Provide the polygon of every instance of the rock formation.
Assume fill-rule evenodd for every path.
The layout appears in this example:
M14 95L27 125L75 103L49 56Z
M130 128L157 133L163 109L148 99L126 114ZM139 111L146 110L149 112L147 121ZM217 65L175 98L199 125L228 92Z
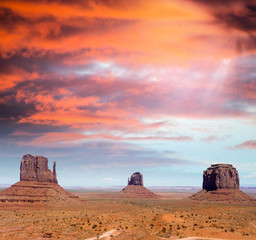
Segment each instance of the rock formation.
M122 189L118 196L120 197L127 198L158 198L160 197L156 194L155 194L143 186L143 176L140 172L136 172L131 175L130 180L128 177L128 186Z
M128 177L128 185L136 185L143 186L143 176L140 172L136 172L132 174L130 180Z
M48 169L48 159L42 156L33 156L29 154L25 154L27 155L24 155L21 161L20 170L20 181L29 181L48 182L52 182L57 183L56 172L56 162L54 162L53 169L53 173L52 171Z
M220 189L239 189L239 178L238 171L230 164L212 164L203 174L203 189L210 191Z
M53 168L53 172L48 169L48 159L44 157L40 156L34 156L27 154L22 157L20 168L20 181L16 183L10 187L0 192L0 202L15 202L22 203L20 202L39 203L59 203L60 201L63 203L77 203L79 199L74 195L66 191L57 184L56 169L56 163L54 162Z
M203 172L203 189L199 192L189 197L193 200L218 201L251 201L255 200L239 189L239 178L238 171L230 164L213 164L207 170Z

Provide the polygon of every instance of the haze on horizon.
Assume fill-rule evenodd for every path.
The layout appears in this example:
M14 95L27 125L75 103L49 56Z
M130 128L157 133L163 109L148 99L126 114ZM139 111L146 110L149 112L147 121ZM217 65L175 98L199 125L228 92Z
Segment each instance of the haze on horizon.
M256 1L252 0L205 1L199 0L147 0L76 0L72 1L60 0L46 1L16 0L1 0L0 5L0 122L1 126L0 145L0 184L12 184L18 181L20 161L24 154L42 155L48 158L50 168L53 161L57 161L57 176L60 184L66 186L103 186L126 185L128 177L134 172L139 171L143 173L145 186L202 186L202 171L214 163L231 163L239 172L241 185L256 184L256 163L255 159L256 139Z

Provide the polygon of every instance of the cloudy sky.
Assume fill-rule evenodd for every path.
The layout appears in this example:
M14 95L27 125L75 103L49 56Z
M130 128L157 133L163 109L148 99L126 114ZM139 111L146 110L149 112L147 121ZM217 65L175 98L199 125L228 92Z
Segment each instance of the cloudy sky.
M171 0L43 0L0 0L0 163L0 184L14 183L19 180L19 167L22 156L27 153L48 157L51 169L53 161L57 161L57 172L59 183L65 186L99 186L126 185L128 177L135 171L141 171L144 175L145 186L159 185L170 186L192 185L200 186L202 182L202 171L213 163L231 163L239 170L241 184L256 184L256 1L252 0Z

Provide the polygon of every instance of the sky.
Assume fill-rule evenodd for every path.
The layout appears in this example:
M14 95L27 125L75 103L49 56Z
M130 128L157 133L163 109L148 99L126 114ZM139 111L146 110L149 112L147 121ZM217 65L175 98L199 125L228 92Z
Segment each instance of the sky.
M20 162L24 154L41 155L49 158L49 166L52 170L53 161L57 161L57 175L59 183L64 186L122 186L127 184L127 179L134 171L140 171L144 176L144 186L202 186L202 172L213 163L231 163L239 172L241 185L256 185L256 1L252 0L171 0L50 0L0 0L0 184L12 184L19 181L19 172Z

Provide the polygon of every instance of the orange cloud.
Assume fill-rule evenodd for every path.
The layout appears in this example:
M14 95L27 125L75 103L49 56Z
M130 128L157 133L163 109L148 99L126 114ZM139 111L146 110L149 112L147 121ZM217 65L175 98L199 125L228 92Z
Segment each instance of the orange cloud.
M3 36L0 48L2 68L8 67L9 71L1 73L0 90L12 89L12 94L4 93L0 102L15 113L18 103L29 105L29 112L26 107L23 112L17 116L19 123L48 124L57 126L66 125L74 127L103 125L107 128L120 127L125 124L138 129L147 128L142 122L144 118L155 119L162 119L176 116L189 117L251 116L255 98L255 85L247 73L253 71L253 66L241 73L240 66L231 66L230 62L240 60L233 57L239 54L235 46L237 37L246 38L249 33L241 30L240 20L227 32L227 15L223 16L226 24L221 26L211 4L207 11L199 1L178 0L172 1L163 0L135 1L124 2L120 1L75 1L71 3L59 1L42 2L41 1L2 1L0 5L3 22L0 30ZM241 107L242 101L246 101L247 107ZM222 13L228 11L226 4ZM247 27L253 27L249 20ZM235 14L239 12L235 7Z
M10 73L3 73L5 72L0 73L0 91L2 91L11 88L15 86L20 82L27 80L33 80L39 78L39 76L38 72L34 71L35 72L25 72L24 70L13 67L11 67L10 71L12 72Z
M242 34L235 29L228 31L214 23L215 18L208 12L202 10L202 6L191 1L183 0L168 1L164 0L158 1L151 0L149 1L131 1L128 6L124 6L120 3L119 7L102 3L88 2L84 7L78 2L71 4L59 4L59 2L46 3L19 1L5 1L0 4L6 11L11 21L12 31L8 28L3 32L2 47L3 54L19 48L24 48L52 50L62 53L67 50L74 51L85 48L90 48L94 53L91 57L97 60L107 59L101 54L96 54L98 49L108 52L106 49L112 49L112 60L116 61L143 64L168 64L172 63L183 64L193 58L193 60L209 58L215 58L219 59L228 56L234 56L237 50L234 44ZM87 62L88 53L80 61Z

